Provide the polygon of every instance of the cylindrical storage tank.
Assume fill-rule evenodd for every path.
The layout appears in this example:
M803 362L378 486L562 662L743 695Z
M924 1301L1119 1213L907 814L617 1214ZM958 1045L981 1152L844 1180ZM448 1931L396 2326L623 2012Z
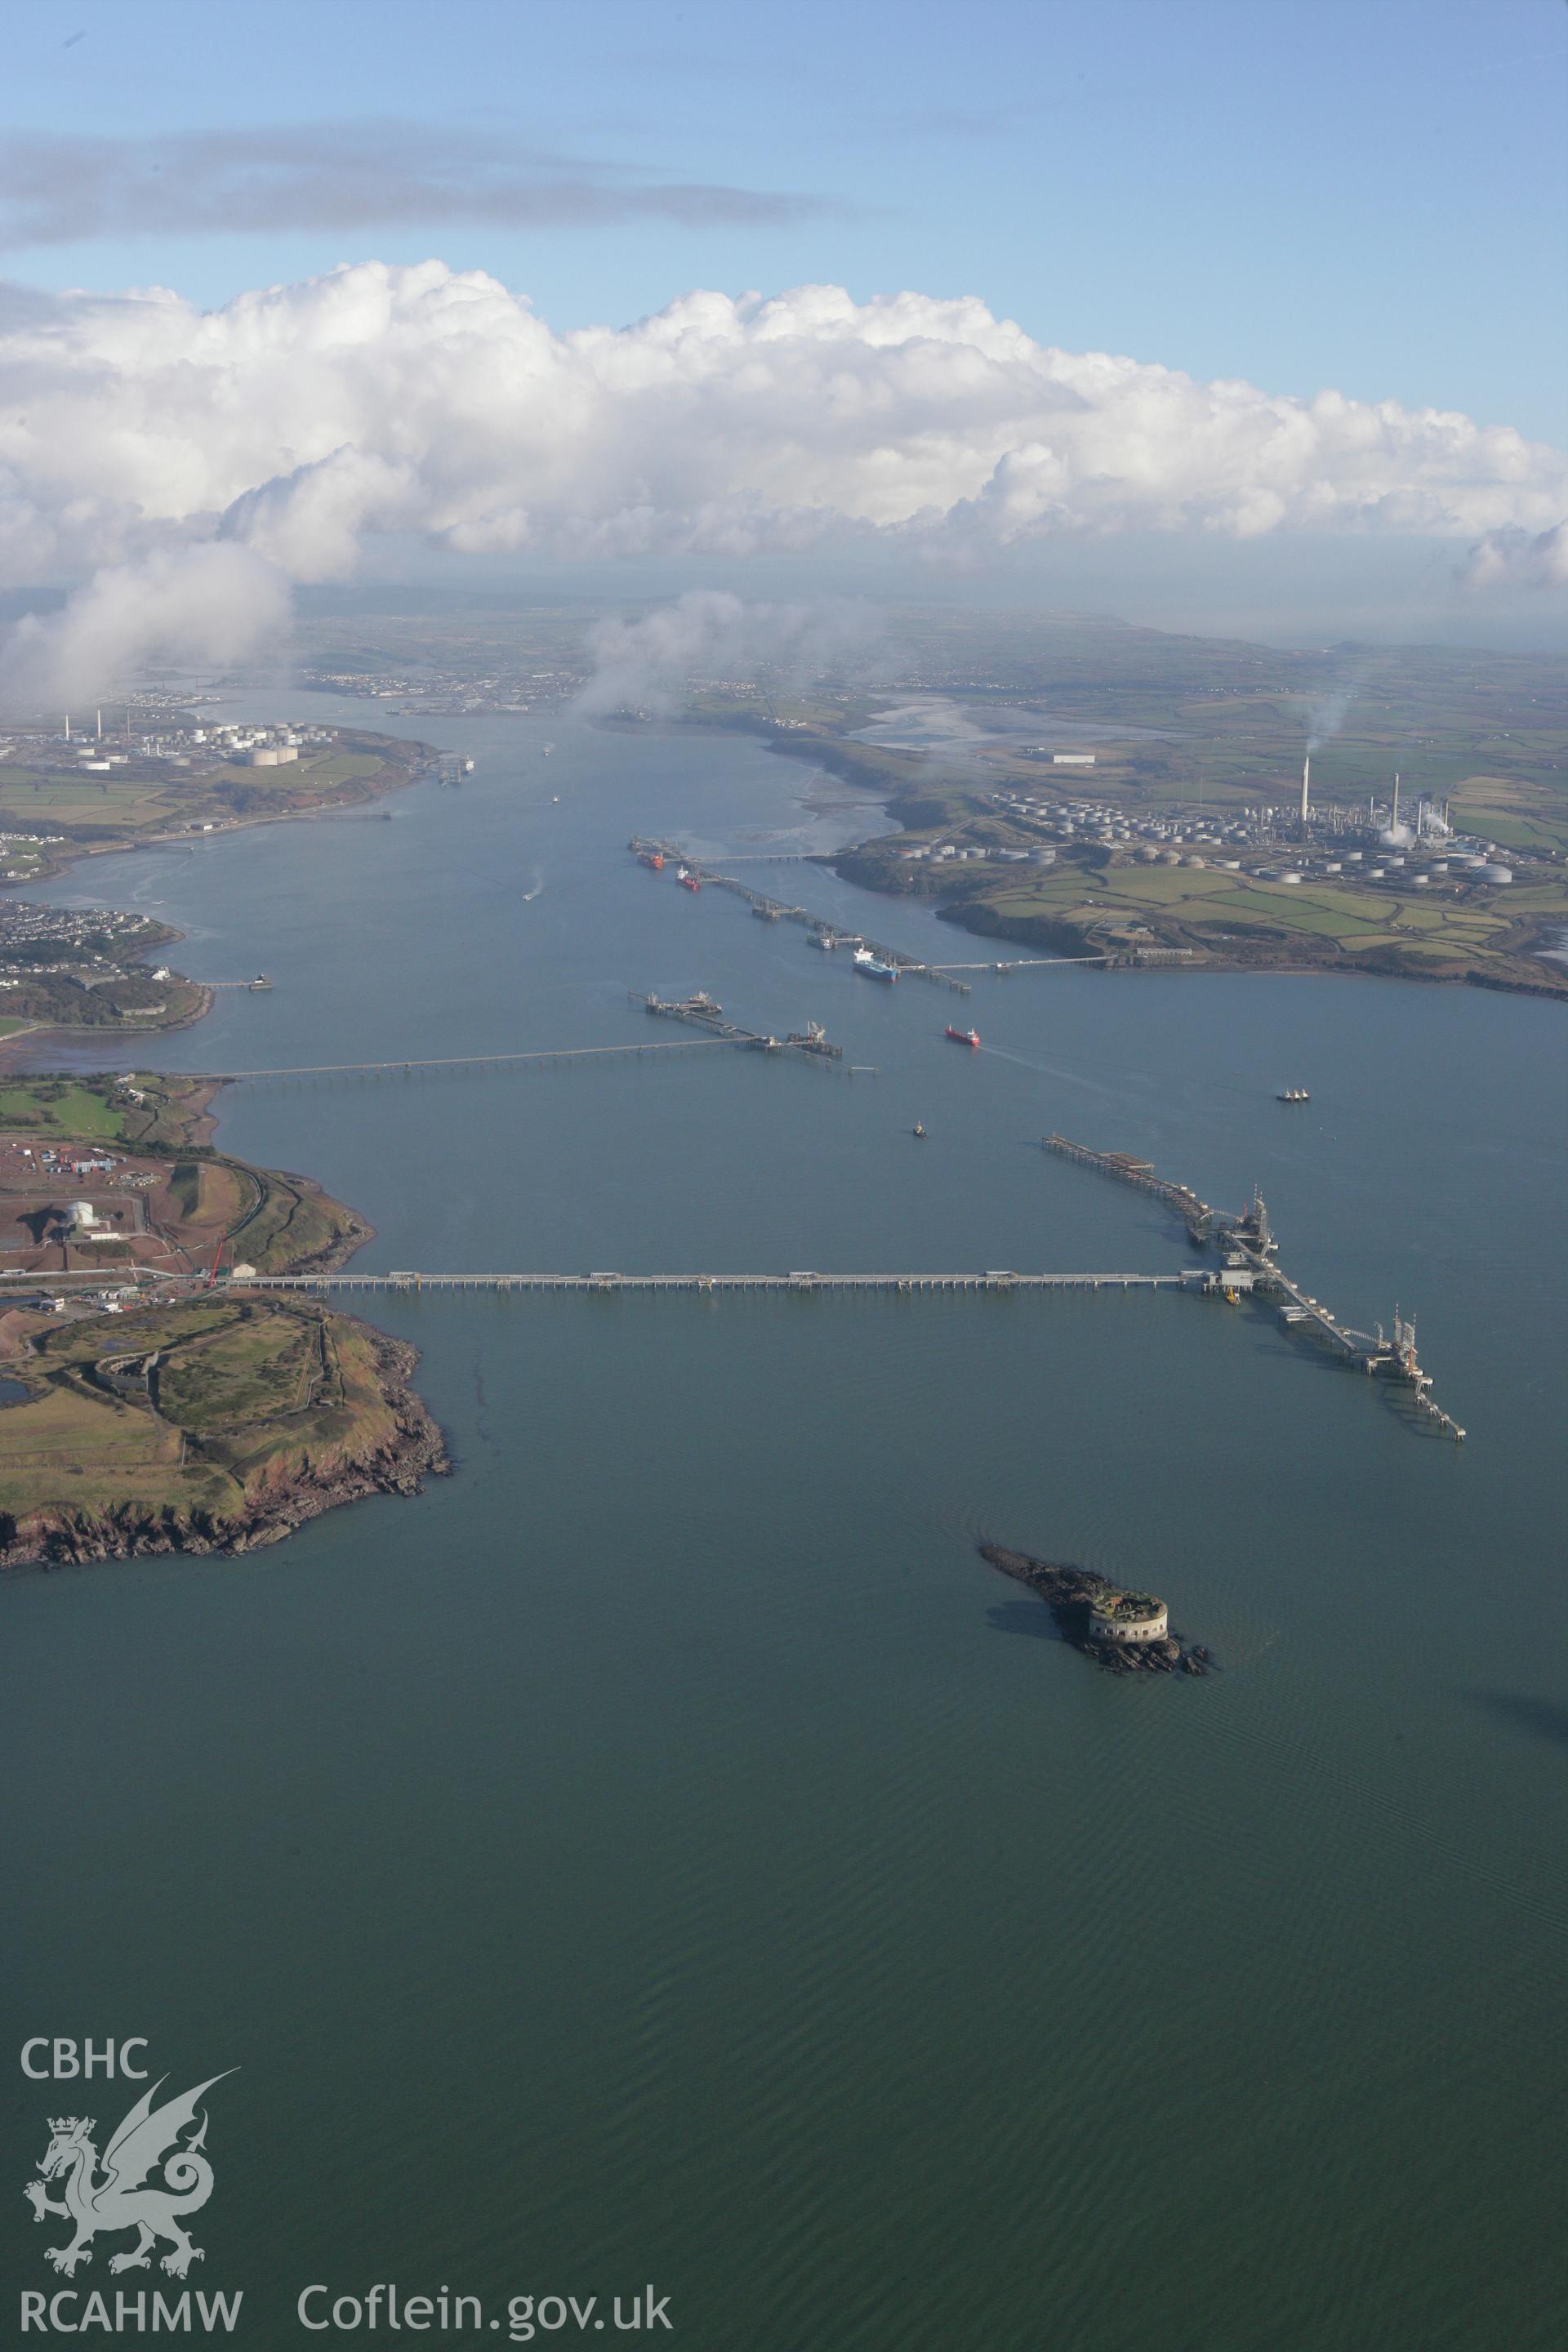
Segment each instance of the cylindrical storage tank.
M1414 887L1418 888L1426 888L1430 887L1431 878L1428 874L1423 873L1410 877Z
M72 1225L81 1228L89 1228L97 1223L96 1212L91 1202L79 1201L69 1203L69 1220Z
M1479 878L1490 884L1499 885L1511 884L1513 878L1512 870L1500 864L1488 863L1480 868Z
M1341 861L1330 861L1325 864L1324 870L1326 874L1338 874L1342 870Z
M1299 886L1303 878L1299 871L1288 871L1280 875L1278 878L1280 884L1286 886Z
M1152 1595L1109 1590L1091 1601L1089 1631L1093 1640L1121 1644L1142 1644L1168 1638L1168 1604Z

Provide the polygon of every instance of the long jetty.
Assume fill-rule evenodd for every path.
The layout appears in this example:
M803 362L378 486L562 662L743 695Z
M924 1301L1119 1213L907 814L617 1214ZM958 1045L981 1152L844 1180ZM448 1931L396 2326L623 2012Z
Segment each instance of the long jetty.
M930 981L960 994L971 994L970 983L951 975L948 968L932 965L890 945L757 890L736 877L705 865L675 845L635 835L627 847L641 859L658 856L680 863L703 886L725 889L747 901L758 914L769 920L785 920L800 925L831 946L864 947L900 975Z
M360 1075L402 1076L424 1072L522 1065L548 1065L692 1052L707 1045L753 1044L759 1042L745 1032L703 1038L594 1046L568 1047L480 1055L347 1063L337 1065L293 1066L212 1073L213 1077L227 1082Z
M1053 1132L1042 1139L1042 1148L1159 1198L1184 1220L1194 1245L1208 1242L1213 1229L1213 1211L1188 1186L1157 1177L1152 1163L1121 1152L1099 1152Z
M1182 1217L1194 1244L1217 1237L1223 1264L1202 1274L1202 1287L1207 1295L1235 1298L1247 1292L1263 1297L1289 1332L1324 1344L1349 1368L1397 1385L1424 1415L1459 1444L1467 1433L1432 1397L1432 1379L1416 1359L1414 1322L1394 1312L1393 1340L1348 1327L1277 1264L1279 1245L1261 1193L1256 1192L1239 1215L1216 1214L1187 1186L1156 1176L1152 1164L1119 1151L1099 1151L1053 1133L1042 1139L1043 1148L1157 1197Z
M397 1270L374 1275L331 1271L285 1275L231 1276L220 1286L226 1289L438 1291L467 1290L576 1292L791 1292L931 1294L962 1292L1182 1289L1202 1278L1195 1271L1159 1275L1127 1272L1021 1273L1007 1270L954 1273L824 1273L814 1271L716 1274L685 1272L634 1274L605 1269L582 1274L505 1273L439 1273Z

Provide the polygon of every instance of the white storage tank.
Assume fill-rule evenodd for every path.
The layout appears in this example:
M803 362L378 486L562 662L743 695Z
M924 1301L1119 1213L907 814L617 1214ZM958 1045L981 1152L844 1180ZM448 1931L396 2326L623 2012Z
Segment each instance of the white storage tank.
M1490 884L1499 885L1510 885L1514 877L1511 869L1500 864L1487 863L1479 868L1479 878Z

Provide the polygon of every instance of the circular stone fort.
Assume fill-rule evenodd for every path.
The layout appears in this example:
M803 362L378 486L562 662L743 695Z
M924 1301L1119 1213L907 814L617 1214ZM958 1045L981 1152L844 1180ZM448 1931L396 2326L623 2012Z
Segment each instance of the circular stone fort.
M1089 1608L1089 1636L1093 1641L1120 1644L1142 1644L1168 1638L1168 1604L1151 1595L1109 1589L1096 1596Z

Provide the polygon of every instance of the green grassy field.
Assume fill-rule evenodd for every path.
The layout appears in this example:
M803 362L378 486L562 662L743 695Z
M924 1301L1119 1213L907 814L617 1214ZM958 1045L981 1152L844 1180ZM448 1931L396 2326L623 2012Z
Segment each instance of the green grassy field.
M42 1076L0 1082L0 1125L48 1137L92 1142L120 1141L125 1138L128 1106L116 1102L110 1082Z
M203 824L232 823L237 817L303 812L345 794L355 798L383 780L388 786L405 779L418 763L422 748L396 739L360 736L276 769L225 763L206 772L139 766L101 775L84 774L70 766L0 764L0 824L87 839L135 838ZM44 854L19 844L13 863L36 865Z
M1552 987L1555 972L1527 963L1519 942L1536 925L1559 916L1568 928L1568 884L1544 883L1531 888L1480 896L1335 885L1320 881L1288 887L1216 869L1112 865L1089 855L1024 878L953 877L954 911L969 927L1011 938L1079 941L1084 951L1174 944L1226 961L1304 961L1376 954L1379 970L1405 963L1427 975L1438 969L1495 968ZM897 876L897 861L886 851L887 871Z
M220 1522L238 1522L258 1492L305 1473L372 1459L395 1443L396 1419L378 1370L375 1338L365 1328L320 1307L219 1297L69 1323L47 1333L20 1368L33 1396L0 1411L0 1518L15 1523L40 1514L207 1513ZM132 1394L113 1393L110 1378L156 1357L148 1385L131 1371Z

